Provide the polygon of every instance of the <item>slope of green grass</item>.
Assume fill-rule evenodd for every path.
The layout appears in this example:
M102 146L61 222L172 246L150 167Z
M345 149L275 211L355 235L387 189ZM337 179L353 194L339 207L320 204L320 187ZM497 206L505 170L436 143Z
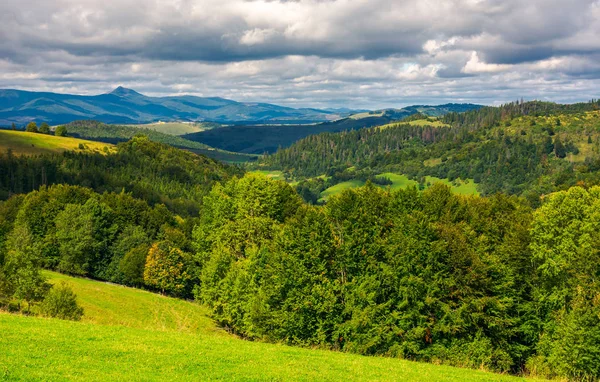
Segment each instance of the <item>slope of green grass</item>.
M52 282L67 281L78 295L85 312L83 322L75 322L0 313L0 379L13 380L74 380L78 381L133 380L155 381L174 380L219 380L270 381L274 380L327 381L512 381L520 378L487 373L480 371L447 367L388 358L368 357L329 351L297 348L281 345L245 341L234 337L217 328L207 316L206 309L194 303L173 299L130 288L83 279L77 279L54 273L48 273Z
M324 190L320 195L321 196L320 201L326 201L330 197L339 193L347 189L355 188L363 186L365 182L358 180L349 180L335 185Z
M411 180L407 177L405 175L401 175L392 173L384 173L377 176L378 177L384 177L389 179L392 181L392 185L389 186L393 190L402 189L406 188L410 186L418 186L418 182Z
M85 313L82 321L102 325L114 325L163 331L174 331L190 333L197 333L210 331L221 332L208 317L208 310L200 305L177 299L169 298L149 292L117 285L101 283L96 281L80 278L75 278L53 272L45 272L51 282L67 281L77 294L79 302L84 309Z
M0 130L0 152L6 152L10 147L15 155L34 155L48 153L58 153L66 151L93 152L105 153L114 150L114 146L111 144L91 141L67 137L59 137L51 135L8 130ZM85 149L78 148L81 143Z
M479 195L479 192L477 190L477 185L472 179L462 180L458 179L455 183L451 182L447 179L441 179L436 177L426 176L425 179L427 183L432 185L436 183L442 183L447 185L451 187L453 192L457 194L464 195Z

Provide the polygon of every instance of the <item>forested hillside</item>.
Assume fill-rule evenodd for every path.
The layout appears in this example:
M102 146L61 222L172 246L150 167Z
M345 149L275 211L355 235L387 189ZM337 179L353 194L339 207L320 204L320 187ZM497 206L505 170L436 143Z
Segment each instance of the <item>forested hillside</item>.
M64 126L70 135L76 137L115 144L121 142L126 142L137 135L142 134L146 136L153 141L170 145L176 147L186 149L196 153L205 155L218 160L236 162L242 162L254 160L256 156L245 154L230 152L224 150L216 149L202 143L188 140L176 135L168 134L151 129L119 125L110 125L95 121L86 120L84 121L74 121Z
M216 183L204 198L199 216L182 219L160 205L153 206L126 193L99 193L77 186L57 185L14 197L0 204L0 286L0 301L25 299L24 307L34 305L42 296L24 293L38 284L23 282L39 265L74 275L83 275L195 299L209 307L213 318L224 328L245 338L370 355L386 356L495 371L590 380L599 377L600 287L595 277L600 268L598 259L600 188L575 187L546 197L542 206L534 211L524 199L499 194L488 198L457 196L440 184L420 193L416 188L391 192L369 185L331 197L326 206L306 206L291 186L255 174Z
M451 112L477 109L481 106L469 104L448 104L435 106L412 106L401 109L388 109L379 111L362 113L334 121L307 125L233 125L186 135L183 138L204 143L210 146L230 151L256 154L273 153L280 148L284 148L307 136L327 132L338 132L382 125L416 114L439 116Z
M152 204L163 203L176 212L183 215L196 214L203 197L216 182L225 180L242 173L237 167L225 165L203 156L194 154L152 141L145 136L138 136L127 142L119 144L115 152L108 154L104 153L70 152L25 157L12 154L11 152L0 153L0 199L4 199L13 194L27 193L45 185L60 184L78 185L91 188L100 193L107 191L118 192L125 191Z
M533 202L541 195L579 184L598 184L600 180L600 121L599 102L593 102L570 105L535 102L517 102L498 107L488 107L460 114L454 113L447 114L434 123L426 119L417 125L413 118L401 123L334 134L322 134L308 137L285 149L262 159L260 168L283 170L290 179L312 178L322 175L335 176L340 179L351 179L354 174L368 173L375 174L390 172L406 175L422 184L427 175L445 179L474 179L481 193L489 195L499 192L528 196ZM303 186L318 190L323 188L320 180L311 180Z

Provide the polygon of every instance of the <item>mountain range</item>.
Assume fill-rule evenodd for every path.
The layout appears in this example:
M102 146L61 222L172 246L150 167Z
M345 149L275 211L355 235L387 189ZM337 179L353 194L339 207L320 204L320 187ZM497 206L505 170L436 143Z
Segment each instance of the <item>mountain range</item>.
M190 95L159 97L149 97L127 88L119 87L109 93L91 96L26 91L9 89L0 90L0 126L7 126L13 123L21 126L31 121L46 122L53 125L67 123L77 120L91 119L107 123L130 124L138 124L162 121L206 121L222 123L242 122L261 123L316 123L339 119L357 112L349 109L339 110L323 110L308 108L297 109L265 103L257 103L239 102L217 97L199 97Z

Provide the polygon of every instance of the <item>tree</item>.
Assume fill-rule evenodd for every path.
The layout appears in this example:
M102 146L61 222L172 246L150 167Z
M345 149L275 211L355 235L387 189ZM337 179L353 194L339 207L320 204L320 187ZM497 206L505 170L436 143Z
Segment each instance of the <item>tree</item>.
M593 187L588 190L580 187L574 187L566 191L562 191L549 196L542 207L535 212L531 230L531 248L534 261L538 264L536 288L534 294L539 318L543 324L543 332L540 337L539 352L536 363L549 365L555 375L582 380L596 380L600 375L600 348L598 344L600 337L600 283L597 277L600 271L600 187Z
M545 138L544 145L544 151L546 154L550 154L553 150L554 152L554 143L552 142L552 138L549 136Z
M567 153L566 154L566 149L565 147L558 136L556 136L554 143L554 150L556 157L561 158L565 158Z
M153 244L148 252L144 273L144 283L159 290L164 294L167 293L175 295L183 295L191 278L191 274L188 272L189 256L171 243L167 241L162 241Z
M123 275L125 283L130 285L139 286L143 285L144 281L144 273L146 261L149 251L149 246L145 244L142 244L133 248L126 253L119 263L119 272Z
M13 122L11 125L11 130L17 130L16 124Z
M109 244L114 238L117 229L112 220L112 210L105 204L100 202L95 198L90 198L84 205L68 204L56 217L55 223L56 227L56 238L59 244L60 258L58 269L67 273L79 275L86 275L98 273L110 262L109 251Z
M61 126L57 126L55 130L55 136L60 136L62 137L67 136L67 130L65 126L63 125L59 125Z
M44 299L40 307L40 310L43 316L70 320L79 321L84 314L84 310L77 302L77 296L68 285L64 281L52 287Z
M28 123L26 127L26 132L39 133L38 128L36 123L32 121L33 122Z
M34 247L32 237L27 227L23 226L16 226L10 235L8 241L8 251L3 268L5 277L4 284L4 293L15 299L25 301L28 305L28 310L33 302L42 301L50 286L41 272L41 259L39 253Z
M43 134L49 134L50 132L50 127L47 122L43 122L40 126L39 128L39 132Z

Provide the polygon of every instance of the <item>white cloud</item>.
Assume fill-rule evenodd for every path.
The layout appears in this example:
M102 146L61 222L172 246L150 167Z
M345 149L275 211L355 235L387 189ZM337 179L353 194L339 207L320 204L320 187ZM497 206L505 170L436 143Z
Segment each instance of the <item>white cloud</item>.
M408 103L462 100L494 103L523 97L571 100L598 97L595 93L600 77L600 2L591 0L400 0L148 0L141 6L138 0L111 2L96 0L3 0L0 4L0 87L63 91L90 94L108 91L113 84L123 84L151 94L171 94L183 92L253 101L262 100L300 106L318 105L372 107Z

